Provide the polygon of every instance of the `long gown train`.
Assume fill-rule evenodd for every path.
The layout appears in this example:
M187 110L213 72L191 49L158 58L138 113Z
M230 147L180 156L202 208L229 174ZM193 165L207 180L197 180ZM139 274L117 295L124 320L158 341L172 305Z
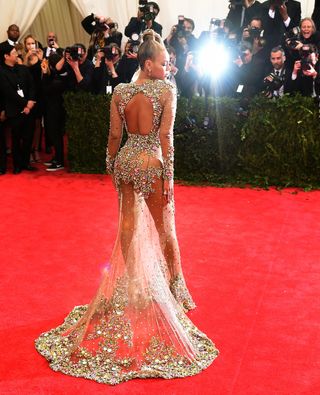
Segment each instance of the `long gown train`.
M49 362L52 369L67 374L94 380L102 383L115 384L135 378L161 377L165 379L195 375L212 363L218 352L211 340L196 327L184 313L195 306L186 286L181 268L180 257L174 222L174 201L163 205L163 194L162 163L145 148L157 140L159 127L155 127L148 137L128 133L128 141L119 153L114 166L115 180L119 195L119 222L117 238L108 268L106 268L97 294L89 305L75 307L60 326L42 334L36 341L36 348ZM156 87L147 85L143 92L148 98L148 93L160 101L164 90L168 89L167 83L158 81ZM139 86L132 85L128 99L123 105L123 118L125 106L135 94L142 91ZM121 86L115 93L119 92L124 96Z

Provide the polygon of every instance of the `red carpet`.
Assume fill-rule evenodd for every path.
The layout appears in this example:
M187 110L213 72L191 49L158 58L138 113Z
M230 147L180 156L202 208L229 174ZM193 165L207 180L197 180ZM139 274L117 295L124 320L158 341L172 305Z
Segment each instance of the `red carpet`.
M114 387L110 387L82 379L72 378L50 370L46 361L34 350L33 341L41 332L58 325L75 305L89 302L99 283L101 269L110 256L117 225L117 200L109 176L83 176L64 173L47 174L42 170L35 174L5 175L0 178L1 343L0 394L170 394L267 395L320 394L320 310L319 306L320 276L320 192L260 191L249 189L228 189L176 186L176 219L185 275L198 308L190 314L193 321L214 340L221 353L212 366L201 374L191 378L172 380L136 380Z

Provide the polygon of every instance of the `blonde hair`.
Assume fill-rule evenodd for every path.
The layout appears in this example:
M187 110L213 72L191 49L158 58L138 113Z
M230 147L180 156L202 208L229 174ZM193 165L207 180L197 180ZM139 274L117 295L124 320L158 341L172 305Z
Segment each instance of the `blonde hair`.
M36 45L37 43L37 41L35 37L31 34L27 35L24 39L24 48L26 51L26 43L29 38L33 39Z
M160 35L153 30L149 29L144 32L143 37L143 41L139 48L138 53L138 57L139 65L142 71L144 68L145 62L149 59L154 60L158 53L166 50L162 39Z
M315 23L312 18L308 17L304 18L300 21L300 29L302 26L303 22L308 21L311 23L312 27L312 33L314 34L316 31L316 27Z

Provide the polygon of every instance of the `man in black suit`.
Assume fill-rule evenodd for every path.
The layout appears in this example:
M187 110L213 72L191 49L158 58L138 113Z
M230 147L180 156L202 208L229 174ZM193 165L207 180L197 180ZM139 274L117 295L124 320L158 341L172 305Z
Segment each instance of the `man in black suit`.
M301 18L301 5L299 1L291 0L267 0L262 5L262 15L263 23L265 34L265 39L267 40L267 44L270 49L274 47L282 44L283 38L283 34L294 27L299 25Z
M8 39L2 43L0 45L7 42L8 43L13 46L14 46L19 43L18 42L20 35L20 30L18 26L14 24L13 24L9 26L7 32Z
M259 18L261 15L262 9L260 1L250 0L243 0L242 5L234 3L234 1L230 0L229 11L226 20L227 23L231 24L231 30L236 33L239 39L241 38L242 30L245 27L250 23L253 18Z
M125 35L131 39L134 33L139 34L147 29L152 29L156 32L161 36L162 34L162 25L158 24L155 20L156 16L160 13L160 9L157 3L153 2L148 2L146 7L149 7L150 12L145 12L143 8L139 6L137 17L132 17L129 22L125 29Z
M7 42L0 44L0 59L2 63L0 71L0 94L4 99L5 115L11 125L14 174L18 174L23 170L36 170L30 164L30 155L33 137L32 118L31 112L35 104L35 90L32 77L27 67L22 65L17 64L18 54L15 48Z
M49 32L47 35L47 46L43 48L43 57L47 59L48 59L51 54L55 54L56 52L59 56L63 56L63 49L59 47L57 36L54 32Z
M290 93L291 71L286 66L285 62L286 60L285 52L281 46L277 46L271 50L270 57L270 62L271 64L266 70L264 81L264 92L267 97L272 98L280 98L286 93Z

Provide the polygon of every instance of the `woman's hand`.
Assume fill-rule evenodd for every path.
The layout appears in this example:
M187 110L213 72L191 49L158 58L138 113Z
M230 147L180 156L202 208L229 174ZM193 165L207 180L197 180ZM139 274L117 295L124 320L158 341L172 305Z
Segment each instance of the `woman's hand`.
M163 194L164 204L166 204L170 203L171 200L172 202L173 196L173 180L164 180L163 185Z

